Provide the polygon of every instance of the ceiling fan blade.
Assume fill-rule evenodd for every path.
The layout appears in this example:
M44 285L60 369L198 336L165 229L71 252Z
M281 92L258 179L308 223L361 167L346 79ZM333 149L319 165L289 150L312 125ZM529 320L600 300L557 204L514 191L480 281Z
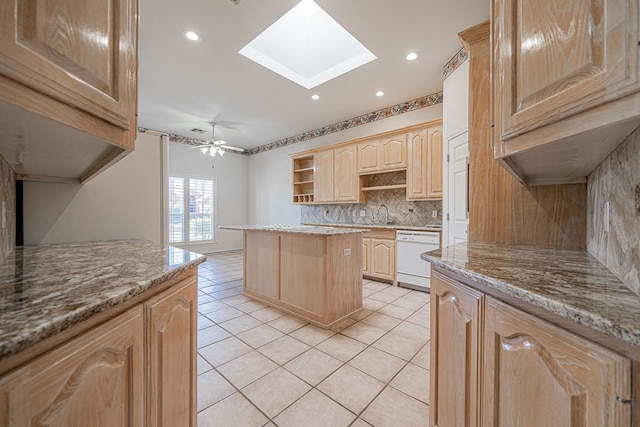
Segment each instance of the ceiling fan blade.
M225 149L234 151L239 152L241 153L246 151L246 149L238 147L226 145L224 145L223 148Z

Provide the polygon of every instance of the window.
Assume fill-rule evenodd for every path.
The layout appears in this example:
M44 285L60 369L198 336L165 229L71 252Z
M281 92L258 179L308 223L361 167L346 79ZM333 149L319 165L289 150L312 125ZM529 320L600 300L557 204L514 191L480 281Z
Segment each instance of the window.
M214 190L215 188L214 181L210 179L203 179L173 176L169 178L169 243L187 243L209 241L215 240Z

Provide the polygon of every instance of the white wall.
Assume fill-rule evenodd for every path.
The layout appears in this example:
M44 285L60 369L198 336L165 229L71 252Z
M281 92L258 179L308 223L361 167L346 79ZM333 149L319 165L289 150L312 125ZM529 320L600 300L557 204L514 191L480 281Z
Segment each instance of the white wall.
M248 174L248 223L261 225L282 223L287 224L300 224L300 206L292 204L292 165L289 154L387 131L437 119L442 118L442 105L439 104L370 123L314 139L258 154L249 157Z
M204 154L198 149L182 144L170 142L169 147L169 174L185 175L204 178L214 178L216 183L215 217L216 227L224 225L243 225L248 223L247 206L247 175L248 157L242 155L227 153L221 157L212 158ZM216 243L200 244L180 246L200 253L206 253L243 248L242 231L216 230Z
M124 158L83 185L28 182L24 182L24 244L64 243L71 242L142 238L146 238L160 244L162 234L161 215L162 154L160 137L142 134L138 134L135 150Z
M468 129L469 91L469 60L466 60L461 64L443 81L443 133L445 140Z
M454 192L453 181L450 182L450 164L446 160L449 155L449 146L457 143L455 138L468 130L469 94L469 59L467 59L454 70L443 82L443 133L444 137L443 144L443 189L442 212L443 223L442 238L443 246L447 246L453 241L455 236L461 237L460 229L454 229L450 229L451 221L447 220L447 216L453 217L452 209ZM453 230L457 233L450 233Z

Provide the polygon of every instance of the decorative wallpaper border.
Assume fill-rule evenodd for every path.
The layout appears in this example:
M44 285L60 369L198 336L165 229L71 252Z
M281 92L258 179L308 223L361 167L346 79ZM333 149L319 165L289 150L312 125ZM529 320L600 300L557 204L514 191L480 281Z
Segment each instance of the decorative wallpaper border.
M301 142L373 122L423 108L443 103L443 91L435 93L409 101L368 113L314 130L276 141L247 150L242 153L230 150L225 150L226 152L235 154L248 155L248 156L268 151ZM155 133L168 135L169 141L195 146L206 144L207 141L189 137L139 127L138 131L143 133L150 131Z
M468 59L468 53L463 49L459 50L454 56L443 68L443 80L445 79L454 71L466 60Z
M379 120L395 116L412 111L442 103L443 99L443 93L442 91L432 94L399 104L368 113L354 118L349 119L317 129L290 137L257 147L247 150L249 155L257 154L319 137L373 122Z

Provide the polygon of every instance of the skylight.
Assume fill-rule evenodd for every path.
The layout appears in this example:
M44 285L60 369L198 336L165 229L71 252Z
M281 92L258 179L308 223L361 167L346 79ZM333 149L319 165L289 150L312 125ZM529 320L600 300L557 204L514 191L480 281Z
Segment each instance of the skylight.
M240 54L298 84L306 88L310 89L359 67L375 59L374 55L312 0L302 0L295 6L239 51Z

